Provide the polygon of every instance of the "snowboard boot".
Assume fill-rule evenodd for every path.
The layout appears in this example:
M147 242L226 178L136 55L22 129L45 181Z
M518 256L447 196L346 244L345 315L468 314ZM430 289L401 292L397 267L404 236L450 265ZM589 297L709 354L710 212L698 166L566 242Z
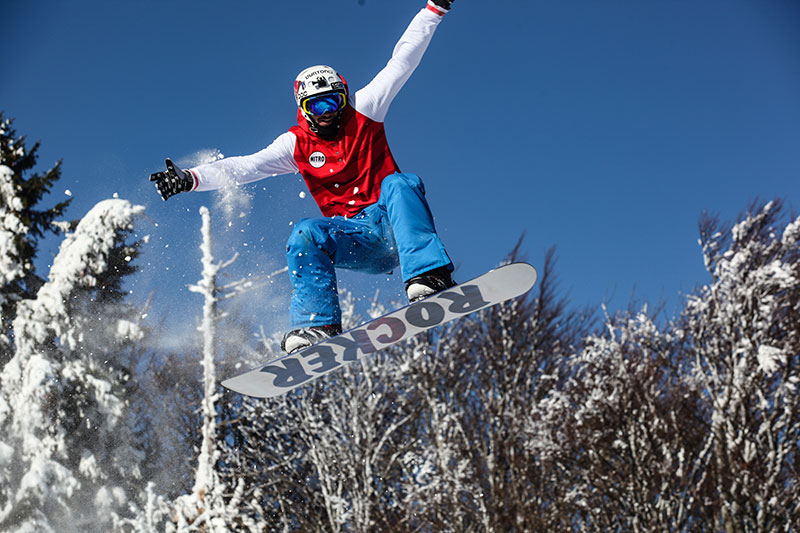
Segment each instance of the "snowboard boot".
M456 285L451 276L451 274L447 267L439 267L412 278L406 282L406 292L410 303L414 302L439 292Z
M317 343L328 338L333 337L342 333L342 328L340 324L333 325L313 326L293 330L285 334L280 347L288 354Z

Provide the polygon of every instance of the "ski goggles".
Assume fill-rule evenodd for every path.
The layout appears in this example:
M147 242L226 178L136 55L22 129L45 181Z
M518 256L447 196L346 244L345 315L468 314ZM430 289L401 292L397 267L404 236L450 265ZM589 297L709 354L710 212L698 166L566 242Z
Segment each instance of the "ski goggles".
M316 116L336 112L341 109L346 105L346 96L344 92L336 92L308 98L301 102L301 109L308 114Z

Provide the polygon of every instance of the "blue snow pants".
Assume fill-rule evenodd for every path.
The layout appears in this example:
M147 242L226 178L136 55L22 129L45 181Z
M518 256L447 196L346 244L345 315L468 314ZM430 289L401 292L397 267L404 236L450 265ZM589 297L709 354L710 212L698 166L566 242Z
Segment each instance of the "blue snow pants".
M399 265L403 279L407 280L434 268L445 266L452 270L453 266L436 232L431 212L425 197L424 185L416 174L394 173L383 179L378 202L367 207L353 217L338 216L303 220L295 226L287 245L287 261L293 292L290 307L290 320L292 328L341 323L335 267L373 274L388 273Z

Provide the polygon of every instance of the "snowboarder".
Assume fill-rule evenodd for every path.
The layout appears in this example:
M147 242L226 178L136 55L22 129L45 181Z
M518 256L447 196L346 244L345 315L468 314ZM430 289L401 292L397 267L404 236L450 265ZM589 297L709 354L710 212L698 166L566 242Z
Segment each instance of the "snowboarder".
M392 101L419 63L438 25L455 0L428 0L426 7L415 16L395 47L391 59L369 84L352 95L344 78L331 67L323 65L309 67L298 75L294 84L294 94L298 109L298 123L264 149L252 155L227 158L186 170L179 168L167 159L167 169L149 176L164 200L180 192L215 190L232 181L241 184L281 174L300 172L324 217L303 220L295 226L287 244L287 258L293 291L290 307L291 330L283 337L282 348L290 353L341 333L341 313L338 300L335 267L376 274L389 272L399 265L409 300L414 301L454 286L451 275L453 265L436 231L421 179L416 175L401 172L391 153L386 138L383 122Z

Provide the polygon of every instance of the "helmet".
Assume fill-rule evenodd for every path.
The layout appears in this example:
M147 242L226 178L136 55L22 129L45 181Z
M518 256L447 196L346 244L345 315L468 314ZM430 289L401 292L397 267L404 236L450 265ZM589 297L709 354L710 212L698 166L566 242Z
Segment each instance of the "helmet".
M332 92L345 91L345 96L349 96L348 89L346 81L331 67L324 65L317 65L305 69L297 75L294 85L294 95L297 105L300 106L303 100L310 97Z

